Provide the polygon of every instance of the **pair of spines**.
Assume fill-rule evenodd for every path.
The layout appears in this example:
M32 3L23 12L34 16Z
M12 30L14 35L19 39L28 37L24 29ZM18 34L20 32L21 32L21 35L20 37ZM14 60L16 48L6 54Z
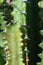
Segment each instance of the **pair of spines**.
M28 55L30 53L30 50L28 50L27 45L28 45L27 41L29 41L30 40L30 38L28 38L28 34L27 34L27 28L30 28L30 26L26 25L26 21L25 21L25 23L22 25L22 29L24 29L22 32L23 33L22 38L24 39L22 41L23 42L23 46L22 46L24 52L23 52L23 58L24 58L24 61L23 61L25 63L25 65L28 65L30 60L29 58ZM23 0L23 2L25 2L26 5L28 3L28 4L31 4L31 2L26 0ZM27 14L26 11L22 12L22 14L24 14L25 18L25 19ZM25 20L26 20L26 19Z

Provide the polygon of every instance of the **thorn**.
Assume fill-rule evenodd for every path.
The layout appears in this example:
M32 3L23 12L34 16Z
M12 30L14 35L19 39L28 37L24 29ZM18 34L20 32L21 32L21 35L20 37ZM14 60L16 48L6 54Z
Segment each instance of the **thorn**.
M21 43L21 46L23 46L23 43Z
M9 61L7 61L5 65L8 65L9 63Z
M7 54L10 54L10 51L8 49Z
M8 47L7 45L5 49L4 47L4 51L7 52L8 48Z
M8 42L6 41L4 42L5 46Z
M10 57L8 57L7 59L9 62L10 58Z
M21 61L23 61L23 58L21 58Z
M11 23L6 23L6 25L7 27L11 25Z
M31 27L25 24L21 25L29 28Z
M31 4L31 2L26 0L24 0L22 1L30 4Z
M26 36L24 39L26 40L30 40L31 39Z
M27 48L26 46L24 50L25 52L29 52L30 54L30 52Z
M7 31L6 27L5 30L2 32L6 33Z
M10 54L9 50L7 50L6 52L5 50L5 54Z
M30 59L26 58L26 62L30 61L28 60Z
M21 13L25 15L26 15L26 14L25 10L24 12Z
M21 50L20 55L22 55L23 54Z
M3 37L3 40L6 40L6 37Z
M7 60L10 60L10 54L7 54L6 56Z

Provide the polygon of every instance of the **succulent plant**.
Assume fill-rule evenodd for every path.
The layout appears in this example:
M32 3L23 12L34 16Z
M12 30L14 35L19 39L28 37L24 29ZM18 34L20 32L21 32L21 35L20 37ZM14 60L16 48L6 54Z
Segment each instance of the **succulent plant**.
M42 15L43 11L43 0L39 1L40 0L0 0L0 43L1 51L5 53L3 53L1 54L0 57L0 59L1 57L3 61L4 59L3 63L0 63L2 65L43 65L43 23L42 25L43 21L43 13ZM3 51L2 49L3 47Z
M2 9L3 11L2 11L3 22L0 22L1 23L3 24L4 21L5 24L0 26L4 26L2 28L4 27L4 28L1 35L3 35L1 39L3 39L2 41L4 42L2 44L4 44L4 52L5 52L5 55L6 57L5 60L6 60L6 62L5 65L14 65L15 64L15 65L20 65L21 64L21 65L24 65L24 63L23 63L23 58L22 58L22 55L23 53L22 53L22 45L24 44L22 43L22 38L21 38L22 32L20 31L20 28L22 24L25 23L25 17L24 14L22 14L22 11L25 11L25 3L23 3L23 1L19 0L18 1L15 1L13 0L10 2L10 4L8 3L8 0L7 0L2 3L3 6L2 7L3 9ZM18 3L18 2L20 2ZM14 4L14 3L16 3ZM21 6L21 5L23 5ZM23 4L22 3L23 3ZM23 7L22 7L23 6ZM2 29L1 30L2 30Z

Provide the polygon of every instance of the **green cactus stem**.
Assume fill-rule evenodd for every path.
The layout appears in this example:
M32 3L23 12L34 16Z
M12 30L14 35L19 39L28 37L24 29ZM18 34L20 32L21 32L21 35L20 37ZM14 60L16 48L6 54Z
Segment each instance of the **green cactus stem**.
M26 8L26 14L27 12L26 19L26 23L28 27L27 28L27 34L28 38L29 38L31 39L27 41L27 47L29 51L30 49L30 53L28 53L28 56L30 60L28 64L31 65L36 65L36 63L41 61L41 60L38 56L37 54L41 52L43 50L37 45L40 44L41 40L40 34L39 33L39 29L38 25L40 21L41 21L39 16L38 13L40 11L40 7L39 9L38 4L39 0L27 0L26 5L27 3ZM29 2L31 3L28 3ZM30 27L29 28L29 26L30 26Z
M40 31L39 31L42 38L42 40L40 44L39 45L40 48L42 48L42 52L37 55L41 58L41 62L38 62L37 65L43 65L43 30L42 26ZM39 6L41 10L40 9L41 14L40 12L41 15L39 15L41 19L41 22L43 22L43 12L42 14L43 8L43 0L42 0L38 2L38 6Z
M37 65L43 65L43 51L42 49L42 53L41 53L37 55L41 58L41 62L38 62ZM39 45L43 50L43 48L43 40Z
M6 40L4 44L5 44L5 49L4 49L5 53L7 53L8 56L7 57L6 59L8 59L6 60L6 64L5 65L15 65L15 64L18 65L21 64L21 65L24 65L23 61L22 61L22 58L21 58L22 56L21 56L22 55L21 52L22 52L22 48L21 47L22 46L22 43L21 43L21 33L18 27L17 23L15 26L14 25L7 28L7 30L5 34L7 34L5 35L6 37L5 38L6 38ZM7 36L6 35L7 35ZM7 51L6 51L7 50Z
M25 11L25 7L24 7L25 5L23 5L23 7L21 7L21 6L23 2L21 0L16 1L12 0L11 4L9 5L5 2L6 6L4 7L4 12L5 14L3 15L5 18L4 19L8 24L7 25L5 24L5 29L3 33L4 34L3 40L4 39L4 46L5 46L4 51L6 55L6 62L5 65L24 65L24 63L23 63L23 58L22 58L23 51L22 51L22 45L24 44L21 42L22 41L21 35L23 34L21 33L20 29L21 25L25 22L25 18L24 15L22 15L22 10ZM10 7L10 5L13 7L13 11L11 11L11 9L10 10L7 9ZM11 16L13 16L13 19L10 18ZM13 21L13 24L11 23L11 21ZM7 12L7 10L9 11ZM7 16L6 14L8 14ZM12 24L11 26L10 24ZM16 3L16 4L13 4ZM20 2L18 3L18 2ZM15 7L15 6L17 6ZM19 10L21 10L19 11ZM12 15L10 16L10 15ZM10 23L9 22L10 21ZM6 7L7 6L7 7ZM6 8L5 7L6 7ZM20 7L20 8L19 8ZM18 9L17 8L18 8ZM10 14L10 15L9 15ZM10 17L9 16L10 16ZM17 23L16 23L17 22Z

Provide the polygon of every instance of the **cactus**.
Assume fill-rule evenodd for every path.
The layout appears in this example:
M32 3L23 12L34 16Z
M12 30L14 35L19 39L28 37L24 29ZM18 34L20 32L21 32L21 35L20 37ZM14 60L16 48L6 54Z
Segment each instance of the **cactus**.
M1 8L0 9L0 57L1 61L0 59L0 65L4 65L6 63L5 58L5 54L3 48L4 50L4 46L3 42L4 44L3 37L3 32L5 28L5 23L3 19ZM0 3L0 8L3 2L3 0L1 0Z
M41 62L38 62L37 65L43 65L43 40L42 38L42 42L39 44L39 48L40 46L42 49L42 53L41 53L37 55L41 58ZM43 38L43 31L43 30L40 30L40 33Z
M27 28L27 34L29 39L30 37L30 40L28 40L27 44L28 42L27 47L29 51L30 49L30 53L28 53L29 61L29 63L27 64L32 65L37 65L37 62L41 62L41 58L37 55L40 54L42 52L42 48L38 46L40 45L38 44L40 44L42 40L40 34L39 35L39 30L42 29L43 27L42 25L42 28L39 27L39 22L40 22L42 17L39 15L39 11L41 10L40 6L42 6L43 8L43 5L39 5L39 0L27 0L26 3L27 4L26 9L26 14L27 12L26 19L26 23L28 27ZM42 9L42 11L43 11L43 10ZM41 17L41 18L40 19L40 17ZM30 27L29 28L29 26L30 26Z
M32 0L22 0L24 1L20 0L15 1L17 0L1 0L0 3L0 44L1 42L0 46L5 48L3 49L5 50L3 50L5 54L4 60L7 62L3 64L6 65L43 65L43 39L42 41L43 35L43 23L42 25L43 21L43 14L40 12L43 12L43 1L35 0L36 1ZM3 56L2 54L1 58ZM41 1L41 6L40 4ZM40 30L40 34L39 32Z
M41 53L37 55L41 58L41 62L38 62L37 65L43 65L43 39L42 41L39 45L42 49L42 53Z
M25 7L24 7L25 5L23 5L23 7L21 7L22 3L25 4L21 0L16 1L12 0L12 2L10 2L10 5L7 0L3 2L3 4L2 4L3 6L2 6L3 9L2 9L3 11L2 10L3 22L2 23L4 22L5 24L4 24L4 29L3 29L4 30L1 35L4 35L2 37L3 39L4 46L5 48L4 48L5 55L6 57L5 60L6 60L6 62L5 65L20 65L21 64L21 65L24 65L24 63L23 63L23 58L22 58L22 55L21 52L22 52L22 45L24 44L21 41L22 41L21 35L22 34L20 30L21 25L25 22L25 18L24 15L22 14L22 9L23 9L23 11L25 11ZM14 4L15 2L16 4ZM12 11L12 9L14 10ZM19 1L19 3L18 2ZM20 8L19 7L20 6ZM16 20L16 19L18 19ZM2 25L1 25L2 26ZM2 27L3 28L3 27Z
M41 58L41 62L38 62L37 65L43 65L43 28L41 27L40 33L42 37L42 40L40 44L39 45L40 48L42 48L42 53L41 53L37 55ZM41 19L42 23L43 21L43 13L42 15L43 8L43 4L42 6L43 2L42 0L38 2L38 6L42 9L40 10L41 14L40 12L41 15L39 15Z

